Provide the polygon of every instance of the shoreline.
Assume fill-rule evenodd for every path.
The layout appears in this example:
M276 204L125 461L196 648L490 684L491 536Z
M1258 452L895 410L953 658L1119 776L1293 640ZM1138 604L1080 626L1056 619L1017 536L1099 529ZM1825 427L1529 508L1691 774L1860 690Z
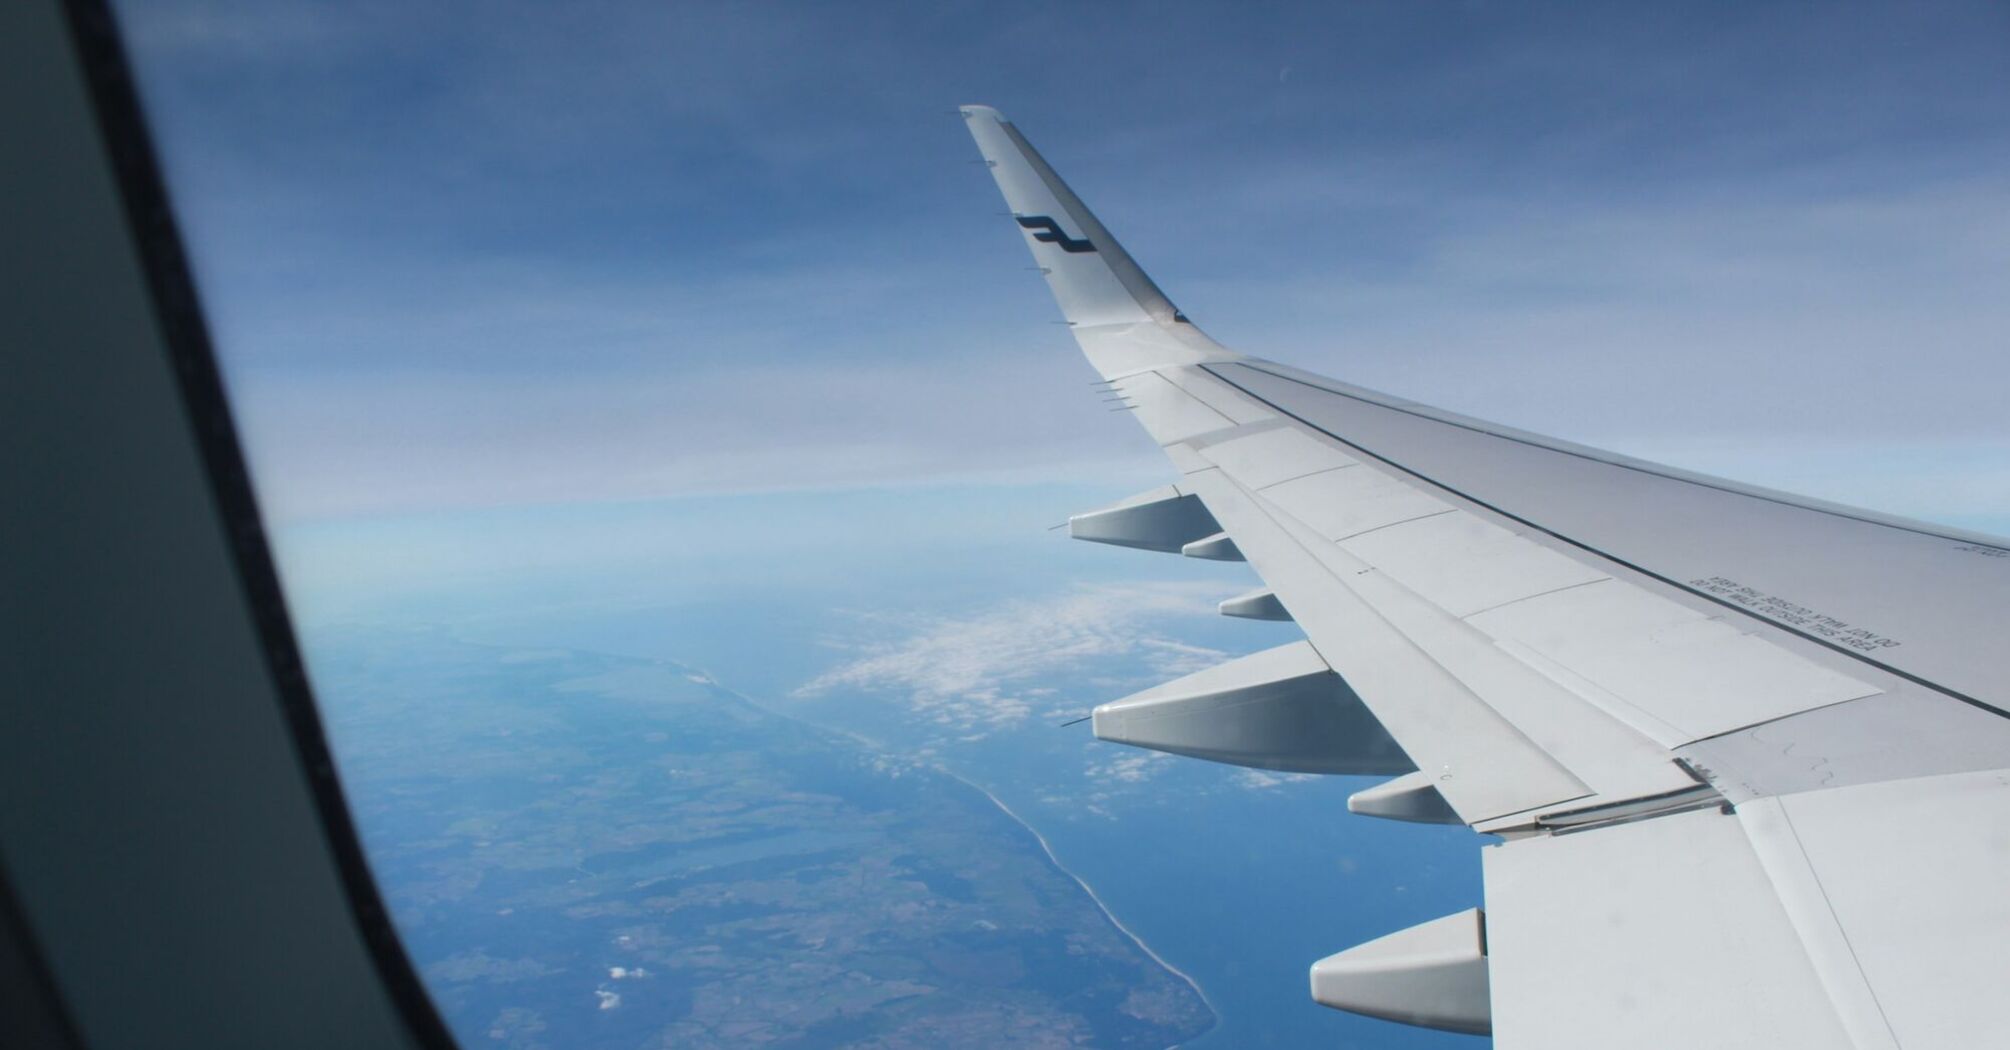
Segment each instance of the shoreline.
M934 770L963 784L985 796L1002 812L1033 836L1055 868L1077 883L1113 926L1163 969L1185 982L1200 999L1214 1020L1206 1029L1187 1040L1172 1045L1183 1046L1220 1028L1223 1021L1222 1013L1195 979L1157 953L1150 945L1119 918L1088 882L1061 861L1044 835L1033 825L1020 816L992 792L961 775L938 765L930 765Z
M1121 920L1087 881L1060 860L1046 836L987 788L933 761L913 764L949 778L981 794L1010 819L1031 834L1052 866L1079 886L1109 923L1155 963L1188 985L1203 1004L1212 1020L1206 1028L1186 1039L1168 1046L1168 1050L1176 1050L1221 1029L1225 1016L1197 980L1167 960ZM824 725L790 712L781 711L728 687L708 670L658 658L644 662L675 671L693 683L769 716L849 741L854 746L871 754L886 755L901 761L912 761L893 754L880 743L851 730Z

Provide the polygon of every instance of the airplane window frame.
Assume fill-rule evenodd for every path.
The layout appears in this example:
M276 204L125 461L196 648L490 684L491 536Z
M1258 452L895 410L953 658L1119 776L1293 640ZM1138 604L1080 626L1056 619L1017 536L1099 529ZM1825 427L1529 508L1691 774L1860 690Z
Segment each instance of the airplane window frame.
M6 530L13 543L71 533L75 549L108 536L124 548L113 558L67 548L33 552L47 564L10 575L8 622L25 655L11 688L63 713L46 715L9 702L6 749L76 766L93 730L107 730L99 766L77 772L144 793L149 777L205 775L166 733L151 741L119 723L144 705L174 714L264 702L276 707L278 734L227 724L191 726L215 762L215 781L257 799L241 812L184 814L205 836L83 843L57 852L21 828L122 818L66 798L61 785L31 782L0 829L0 1021L27 1045L70 1046L297 1045L303 1018L356 1017L350 1030L323 1029L307 1045L347 1046L375 1031L422 1050L457 1047L401 942L364 854L303 666L203 310L117 20L103 0L56 0L10 7L4 25L14 91L6 106L12 139L39 147L17 172L9 210L24 226L8 248L11 272L43 276L28 282L6 324L25 351L11 368L22 403L9 425L30 455L8 458L9 487L27 508ZM315 896L284 880L225 907L172 915L188 895L171 885L147 896L159 926L110 930L120 919L83 914L63 875L90 886L89 868L129 868L113 879L132 884L241 861L262 871L319 870L338 892ZM160 1001L202 985L273 996L234 1015L136 1037L150 1019L117 1016L134 1002ZM226 944L323 948L343 964L312 961L287 975L278 958L246 959L229 974L163 973L146 962L164 952L199 960ZM165 614L199 622L178 634L217 642L190 648L142 694L116 688L140 676ZM38 615L54 621L82 608L81 626L103 630L89 645L35 646ZM86 977L109 974L157 988L92 992ZM348 973L352 988L313 986L299 971ZM83 931L98 958L81 968L72 938ZM353 945L314 940L345 923L353 929ZM176 868L168 853L225 855ZM157 576L112 578L135 564L160 570ZM280 838L268 822L305 811ZM181 513L163 525L152 515L165 502ZM229 678L235 696L198 687ZM82 505L90 510L67 524L56 518ZM189 559L192 545L222 558ZM128 416L92 427L123 407Z

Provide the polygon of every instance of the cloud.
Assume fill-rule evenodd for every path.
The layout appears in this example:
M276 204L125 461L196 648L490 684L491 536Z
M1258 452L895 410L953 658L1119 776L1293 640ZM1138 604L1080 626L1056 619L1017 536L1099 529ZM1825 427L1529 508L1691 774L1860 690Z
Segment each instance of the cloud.
M1087 706L1084 700L1057 694L1051 684L1057 680L1101 682L1119 691L1127 685L1110 677L1141 674L1157 680L1177 677L1223 661L1226 653L1185 643L1153 629L1153 620L1169 616L1211 613L1218 583L1122 583L1081 588L1048 599L1015 601L971 617L915 622L881 620L899 630L900 638L865 645L860 655L797 689L796 696L813 697L844 689L895 694L922 718L963 734L1017 726L1032 717L1080 716ZM1142 765L1112 765L1106 775L1120 781L1145 776Z
M617 1008L622 1004L622 996L618 993L598 988L595 992L598 1002L598 1009L605 1011Z
M1669 446L1702 432L1769 449L1913 442L1935 455L1978 442L2010 447L1998 400L2010 314L1997 279L2010 262L2010 120L2001 68L2001 16L1986 6L1920 5L1825 19L1787 7L1596 17L1315 4L1252 24L1204 7L1170 7L1148 25L1093 4L1012 12L949 7L930 20L856 10L752 13L731 4L436 6L172 1L122 9L268 513L277 519L1006 477L1061 477L1143 460L1150 443L1082 394L1086 375L946 106L986 97L1005 105L1192 317L1239 348L1435 404L1624 451ZM1982 466L1963 514L2007 513L1999 458ZM1881 510L1945 517L1936 489L1879 502Z
M1231 780L1237 785L1252 790L1271 790L1289 783L1311 782L1320 779L1318 775L1299 773L1283 773L1252 769L1241 769L1236 771Z
M1089 763L1086 774L1091 781L1105 787L1141 784L1152 779L1165 768L1165 762L1173 757L1167 753L1151 751L1121 754L1106 761Z
M239 380L240 410L262 503L275 521L298 521L422 511L925 483L992 483L1149 477L1165 470L1160 455L1131 421L1110 415L1083 377L1091 374L1069 347L1057 344L1039 352L927 364L875 362L697 368L674 372L657 367L547 375L409 373L389 370L357 377L253 373Z

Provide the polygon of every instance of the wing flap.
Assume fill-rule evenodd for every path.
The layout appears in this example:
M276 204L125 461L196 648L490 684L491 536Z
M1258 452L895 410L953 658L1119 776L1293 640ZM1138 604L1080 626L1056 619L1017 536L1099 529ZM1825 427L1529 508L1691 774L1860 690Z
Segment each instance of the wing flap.
M2001 891L2001 874L2010 864L2010 772L1991 770L1906 779L1767 798L1572 834L1542 835L1509 841L1484 851L1494 1030L1500 1046L1583 1048L1636 1045L1650 1032L1657 1046L1848 1047L1858 1050L1955 1050L1993 1043L1997 1026L1992 1012L1976 1008L1999 994L2002 972L2001 930L2010 925L2010 902Z
M1545 835L1509 842L1483 850L1494 1033L1499 1046L1575 1050L1628 1046L1706 1046L1723 1050L1826 1050L1854 1046L1738 818L1707 809L1575 834Z
M2010 871L2010 771L1988 770L1864 784L1757 800L1738 807L1803 934L1862 1046L1902 1046L1910 1050L1954 1050L2000 1042L2000 1022L1991 1010L1977 1008L2000 997L2004 967L2003 931L2010 928L2010 898L2003 891L2005 873Z

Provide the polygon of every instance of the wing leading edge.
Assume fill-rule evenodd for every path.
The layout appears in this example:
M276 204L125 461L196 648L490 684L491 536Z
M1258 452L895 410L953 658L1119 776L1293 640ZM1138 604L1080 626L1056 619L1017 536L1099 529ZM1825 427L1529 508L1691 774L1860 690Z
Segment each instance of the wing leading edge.
M1076 538L1250 564L1267 588L1223 603L1224 614L1297 621L1307 639L1103 705L1094 722L1100 738L1254 767L1397 775L1353 797L1356 814L1466 825L1501 837L1485 850L1486 906L1343 951L1313 967L1314 999L1340 1009L1456 1031L1491 1031L1503 1048L1635 1045L1954 1047L1984 1042L1995 946L2010 929L2010 906L1996 888L2010 865L2010 655L1992 642L2010 586L2010 548L2003 541L1708 478L1431 409L1226 350L1187 321L1010 122L986 106L961 111L1086 357L1174 462L1180 482L1070 521Z

